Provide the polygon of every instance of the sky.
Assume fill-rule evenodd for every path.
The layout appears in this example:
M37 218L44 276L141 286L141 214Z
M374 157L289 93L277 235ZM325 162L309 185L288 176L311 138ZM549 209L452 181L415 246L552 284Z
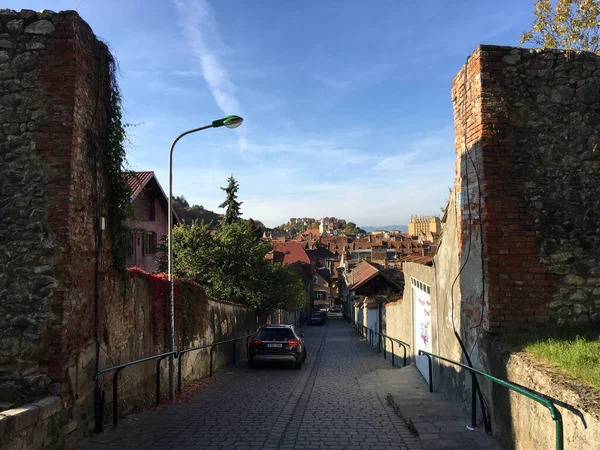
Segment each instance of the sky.
M439 214L454 182L453 118L450 91L452 78L479 44L518 45L521 33L533 22L533 0L422 0L415 2L396 0L326 0L283 1L279 0L45 0L5 0L4 7L15 9L76 10L99 37L107 43L120 64L120 82L128 124L133 124L127 158L131 170L154 171L166 192L168 188L168 153L172 141L181 133L232 113L245 117L239 129L210 129L186 136L175 147L173 169L173 193L219 213L227 177L233 175L239 181L243 217L256 219L274 227L293 217L339 217L362 226L408 224L411 216Z

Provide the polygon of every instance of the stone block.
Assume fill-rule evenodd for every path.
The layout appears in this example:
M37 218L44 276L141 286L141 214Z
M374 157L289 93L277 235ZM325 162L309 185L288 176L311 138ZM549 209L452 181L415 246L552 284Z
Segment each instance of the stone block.
M60 412L61 408L61 401L60 397L56 396L51 396L32 404L39 408L40 420L45 420L56 413Z
M69 434L78 428L77 420L73 420L68 423L64 425L60 428L59 433L58 433L60 437L63 437Z
M31 426L36 423L38 419L39 411L38 407L33 405L26 405L19 408L10 409L12 410L3 411L2 415L8 418L10 425L10 429L18 432L24 428Z
M1 414L0 415L0 438L2 438L6 432L7 426L9 419L5 416Z
M50 21L46 20L40 20L33 23L26 28L25 31L26 34L45 35L49 35L54 33L55 29L54 25Z

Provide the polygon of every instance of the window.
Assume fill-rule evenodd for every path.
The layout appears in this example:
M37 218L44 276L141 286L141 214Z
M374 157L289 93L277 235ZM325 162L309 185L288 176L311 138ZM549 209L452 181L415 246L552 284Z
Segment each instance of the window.
M296 338L292 330L287 328L273 328L269 329L263 329L259 331L256 337L257 338L264 341L278 341Z
M155 200L153 196L149 195L148 202L149 200L149 215L148 220L151 221L155 221Z
M325 300L325 292L321 291L317 291L315 292L314 293L314 299L317 300Z

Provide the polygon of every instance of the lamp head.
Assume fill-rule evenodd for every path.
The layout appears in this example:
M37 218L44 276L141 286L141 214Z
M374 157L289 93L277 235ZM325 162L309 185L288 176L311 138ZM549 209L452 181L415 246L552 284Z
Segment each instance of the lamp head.
M213 121L212 126L215 128L219 127L224 126L231 129L239 127L242 123L244 118L234 115L230 116L228 116L224 118Z

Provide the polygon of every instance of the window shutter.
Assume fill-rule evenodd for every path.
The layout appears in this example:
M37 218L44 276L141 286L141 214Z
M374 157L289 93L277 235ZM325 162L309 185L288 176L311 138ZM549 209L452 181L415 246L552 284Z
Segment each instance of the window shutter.
M150 252L151 254L155 254L157 251L157 235L155 232L151 232L153 233L150 233Z
M150 233L145 233L147 232L143 233L143 240L142 253L143 255L147 255L150 254Z

